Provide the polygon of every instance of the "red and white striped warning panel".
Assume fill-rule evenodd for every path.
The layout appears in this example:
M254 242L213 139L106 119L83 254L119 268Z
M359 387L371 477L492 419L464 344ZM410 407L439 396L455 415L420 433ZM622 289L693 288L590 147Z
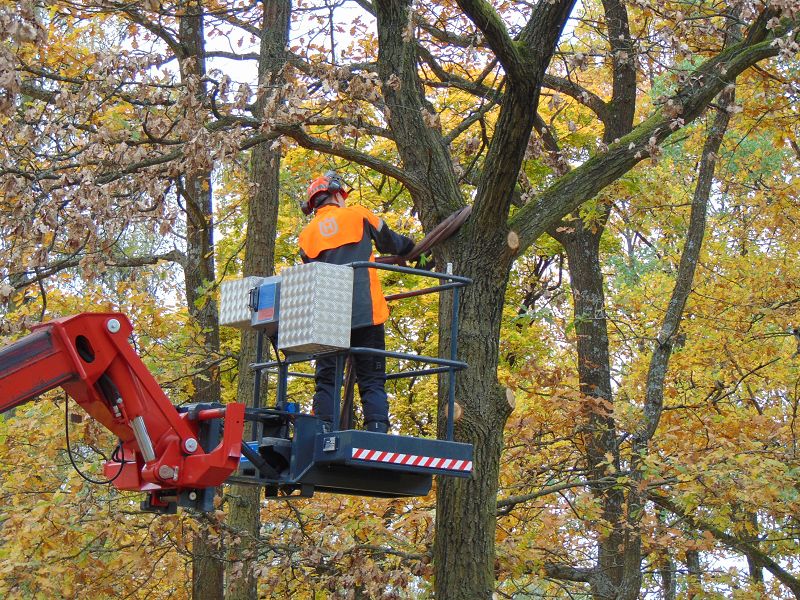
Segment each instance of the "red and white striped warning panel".
M377 450L356 448L352 448L352 458L359 460L412 466L426 468L470 472L472 469L472 461L412 455Z

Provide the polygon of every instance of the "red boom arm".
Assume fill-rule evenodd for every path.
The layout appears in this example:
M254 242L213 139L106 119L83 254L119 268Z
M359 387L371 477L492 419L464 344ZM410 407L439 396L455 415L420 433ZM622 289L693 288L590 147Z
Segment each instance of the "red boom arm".
M132 326L127 317L118 313L85 313L36 325L31 334L0 351L0 414L20 405L47 391L60 386L90 415L120 438L125 461L120 474L112 483L119 489L153 492L169 490L201 489L221 485L239 465L244 421L244 404L228 404L224 410L224 434L218 446L205 451L198 442L198 422L177 411L129 343ZM120 470L120 462L107 462L104 467L107 478L114 477Z

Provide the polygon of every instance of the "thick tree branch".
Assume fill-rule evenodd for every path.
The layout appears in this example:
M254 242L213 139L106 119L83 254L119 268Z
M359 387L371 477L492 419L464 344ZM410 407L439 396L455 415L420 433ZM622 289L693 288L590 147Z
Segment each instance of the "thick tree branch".
M395 165L349 147L337 144L311 136L300 125L288 126L276 125L275 132L291 138L301 146L308 149L340 157L365 166L399 181L413 193L422 191L422 184L417 181L406 172ZM251 138L251 141L265 141L276 137L267 135L262 140L257 137Z
M553 563L545 563L543 567L544 571L547 576L558 580L586 583L590 583L597 574L596 569L586 569L576 568L561 564Z
M475 111L445 135L445 140L448 145L454 141L457 137L469 129L470 126L484 118L489 112L495 108L495 103L489 102Z
M222 20L256 37L261 38L262 32L260 28L237 17L233 13L227 12L221 15Z
M155 35L167 44L177 59L182 60L187 56L182 46L172 31L160 24L152 21L143 15L136 7L135 3L119 3L111 2L107 5L113 10L118 11L124 14L133 22L143 27Z
M643 445L652 437L658 425L663 407L663 398L666 373L674 342L692 285L696 267L698 263L705 231L706 213L715 171L717 156L730 120L728 109L735 101L735 89L733 83L719 94L717 113L704 144L691 208L689 225L673 291L668 304L650 361L646 385L643 426L637 434L637 443ZM737 26L731 25L728 29L727 42L738 41Z
M519 36L520 43L524 44L527 54L532 57L535 68L543 74L554 53L559 39L575 4L575 0L548 0L548 1L536 3L529 20L523 28Z
M613 69L612 98L608 106L607 120L603 121L605 127L604 142L610 143L628 133L632 128L636 105L636 75L635 44L631 38L627 10L624 4L618 0L603 0L609 43L611 47Z
M521 253L543 233L565 215L572 211L648 157L650 150L674 132L697 118L719 92L745 70L760 61L778 54L778 50L769 39L757 39L753 42L750 38L707 61L696 70L689 84L683 87L660 109L618 142L610 146L607 152L595 156L560 179L541 194L539 198L523 207L509 222L509 228L519 233Z
M471 81L457 76L443 68L429 50L419 45L418 50L421 57L440 81L450 86L467 92L476 96L497 102L501 98L502 94L499 89L485 85L480 82L481 78L476 81Z
M258 53L253 52L249 53L239 54L234 52L219 50L215 50L206 52L206 58L223 58L236 61L256 60L260 59Z
M594 112L603 123L606 123L609 117L609 111L607 103L597 95L576 83L568 79L549 74L545 74L543 82L543 86L571 97Z
M689 225L673 291L666 311L651 359L647 378L644 411L644 425L638 436L641 441L650 440L659 422L663 404L664 382L673 344L692 285L705 231L706 212L715 170L716 158L731 115L725 110L733 101L733 90L724 92L720 100L721 108L718 112L703 148L699 171L692 204Z
M167 99L159 100L150 100L137 97L129 93L124 93L119 90L132 87L165 90L174 90L177 86L166 84L142 83L138 81L129 80L118 82L115 91L104 98L104 103L109 103L114 99L120 99L134 106L155 107L171 106L176 103L172 100ZM87 84L87 80L73 77L66 77L52 71L24 64L19 70L24 73L29 73L37 78L44 78L52 81L72 84L77 87L81 87ZM45 90L32 81L23 81L21 84L22 92L41 101L48 102L55 100L61 90ZM88 83L105 84L101 81L95 80Z
M182 150L175 150L169 153L160 155L131 164L121 169L112 172L108 172L100 175L96 178L96 182L101 185L107 184L120 179L125 176L147 168L167 163L180 158L183 154Z
M554 3L542 2L536 5L527 24L520 35L520 42L513 43L521 49L512 71L508 70L509 65L500 60L506 72L506 89L495 129L495 134L491 141L478 187L473 218L478 226L490 230L502 230L513 199L518 176L533 127L545 71L553 55L561 31L574 4L573 0L558 0Z
M81 256L73 255L68 258L37 269L33 275L22 273L12 275L14 290L21 290L31 285L42 282L62 271L80 266ZM175 249L166 253L153 255L126 257L113 257L104 263L111 268L133 268L158 264L160 262L172 262L184 266L185 256L181 251Z
M405 173L401 180L411 190L419 216L426 230L430 230L446 217L464 204L458 185L453 162L442 134L435 122L435 109L426 99L419 75L417 43L413 36L410 0L376 0L374 4L378 23L379 52L378 57L378 73L381 80L385 103L384 112L395 140ZM392 168L398 175L400 169Z
M287 58L286 62L302 73L308 76L313 77L318 74L319 66L308 62L301 57L293 53L287 52ZM353 63L346 65L337 65L336 69L339 74L345 73L351 75L361 72L375 72L377 68L377 64L373 62L363 62L361 63Z
M527 70L523 68L524 57L520 52L517 43L511 38L506 27L501 18L490 3L484 0L457 0L459 6L483 34L487 44L492 50L507 74L514 79L527 77Z
M517 505L565 490L577 487L584 487L596 485L607 485L617 482L617 477L606 477L601 479L566 482L542 488L536 492L528 494L506 497L508 498L498 499L497 506L499 514L506 514Z

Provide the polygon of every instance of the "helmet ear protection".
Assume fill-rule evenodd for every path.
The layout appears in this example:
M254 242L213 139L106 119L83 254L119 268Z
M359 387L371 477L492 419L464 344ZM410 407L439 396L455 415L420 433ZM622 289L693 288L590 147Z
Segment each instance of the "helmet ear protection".
M348 195L348 191L345 188L344 180L334 171L328 171L324 175L317 178L312 181L308 188L306 201L302 202L300 206L304 215L309 215L317 208L316 202L321 194L332 195L338 192L342 194L345 199Z
M313 204L309 200L305 200L300 203L300 209L304 215L308 216L313 213L314 208Z
M332 171L327 171L324 176L328 181L328 191L331 195L337 192L343 192L346 198L347 194L344 188L346 188L342 179L336 172Z

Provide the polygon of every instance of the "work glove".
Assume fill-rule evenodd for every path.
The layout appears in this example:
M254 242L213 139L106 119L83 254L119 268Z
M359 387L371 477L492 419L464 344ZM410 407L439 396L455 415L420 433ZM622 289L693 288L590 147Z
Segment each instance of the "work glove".
M435 260L431 251L420 254L416 261L414 265L416 269L427 270L429 271L434 269L435 265Z

